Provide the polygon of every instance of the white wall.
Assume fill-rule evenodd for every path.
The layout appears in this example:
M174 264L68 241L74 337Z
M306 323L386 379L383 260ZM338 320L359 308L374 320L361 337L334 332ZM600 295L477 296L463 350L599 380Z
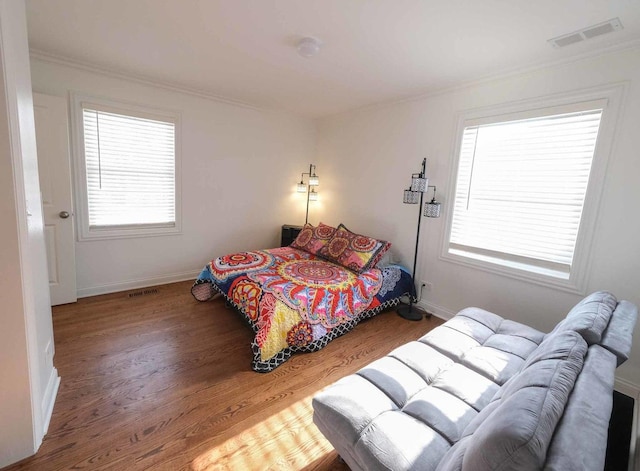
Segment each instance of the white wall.
M181 235L141 238L78 242L76 248L78 295L83 296L193 277L211 258L234 251L265 248L279 245L279 229L282 224L303 224L305 210L302 200L295 195L295 184L315 153L315 127L312 121L285 114L242 107L39 59L32 59L33 91L67 97L70 91L179 112L181 116L182 146L182 231Z
M0 336L0 467L33 454L39 447L47 427L59 381L52 359L53 335L48 285L43 223L39 187L25 11L23 0L0 0L0 52L2 65L0 72L0 179Z
M464 110L545 96L619 82L627 82L628 88L604 185L587 278L587 292L603 289L610 290L620 299L627 299L640 306L640 212L637 207L640 200L640 158L640 50L635 48L482 83L433 96L353 112L320 120L318 131L318 162L330 187L325 189L331 211L324 217L329 222L343 222L352 229L390 240L406 265L411 267L417 219L417 206L402 204L402 190L408 186L410 174L418 171L422 158L427 157L427 170L431 184L437 184L444 211L449 211L445 195L452 185L450 173L453 156L456 114ZM475 305L528 324L544 331L550 330L582 296L575 295L440 260L445 217L438 219L423 219L417 279L432 282L433 290L423 294L428 307L441 315L450 315L465 307ZM640 386L640 329L636 329L634 346L630 360L617 371L619 377Z

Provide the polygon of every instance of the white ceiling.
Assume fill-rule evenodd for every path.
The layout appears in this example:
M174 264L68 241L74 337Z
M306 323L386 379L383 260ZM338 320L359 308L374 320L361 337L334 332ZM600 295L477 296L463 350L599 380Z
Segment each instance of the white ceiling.
M314 118L376 103L427 93L494 75L563 60L640 40L640 0L191 0L27 0L30 50L60 57L265 108L285 110ZM553 49L546 40L618 17L625 29L560 49ZM302 36L315 36L325 43L319 55L310 59L299 56L294 46Z

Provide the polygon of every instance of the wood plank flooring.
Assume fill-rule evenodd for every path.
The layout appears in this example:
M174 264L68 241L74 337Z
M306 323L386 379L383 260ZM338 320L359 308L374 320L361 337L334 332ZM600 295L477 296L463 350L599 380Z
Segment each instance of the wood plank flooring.
M250 369L252 333L236 313L225 307L222 298L206 303L196 302L190 294L191 281L156 287L157 292L140 296L129 296L143 290L85 298L75 303L54 308L55 364L62 379L48 433L37 455L2 470L186 470L199 471L219 469L240 470L346 470L336 453L312 423L311 397L322 388L406 342L417 338L442 322L436 318L415 322L404 320L390 310L360 324L350 333L333 341L320 352L296 355L272 372L260 375Z

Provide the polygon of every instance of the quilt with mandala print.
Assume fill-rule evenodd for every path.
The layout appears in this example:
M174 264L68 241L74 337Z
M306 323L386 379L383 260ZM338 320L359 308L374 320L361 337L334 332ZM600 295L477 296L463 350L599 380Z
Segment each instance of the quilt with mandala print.
M269 372L284 362L294 353L318 351L335 338L349 331L362 320L374 316L385 308L397 305L401 296L408 294L415 295L411 275L401 265L390 265L380 268L368 268L359 273L313 254L293 247L282 247L273 249L244 252L222 256L213 260L204 268L192 287L192 294L198 301L205 301L219 293L240 312L256 333L252 343L253 356L252 368L259 372Z

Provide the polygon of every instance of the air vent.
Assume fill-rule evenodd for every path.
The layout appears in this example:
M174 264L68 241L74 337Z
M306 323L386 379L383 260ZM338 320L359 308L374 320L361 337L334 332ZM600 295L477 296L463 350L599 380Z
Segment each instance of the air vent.
M128 296L130 298L136 297L149 295L158 293L158 289L154 288L150 289L148 289L141 291L129 293Z
M564 47L579 42L616 31L622 30L623 27L618 17L599 24L590 26L581 30L565 35L550 39L548 41L553 47L558 48Z
M578 33L574 33L569 35L554 39L554 45L557 47L564 47L584 40L582 35Z

